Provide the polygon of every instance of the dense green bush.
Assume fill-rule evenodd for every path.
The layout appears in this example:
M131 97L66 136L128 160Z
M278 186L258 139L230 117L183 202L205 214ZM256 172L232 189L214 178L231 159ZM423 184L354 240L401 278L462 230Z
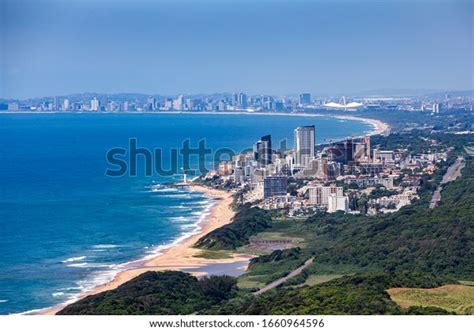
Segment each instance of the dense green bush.
M249 243L249 238L255 234L263 231L271 226L271 212L256 208L246 206L235 214L232 222L213 231L204 236L196 243L195 247L205 249L214 249L219 250L234 249Z
M164 272L147 272L123 284L116 289L89 296L61 310L58 314L67 315L141 315L145 314L158 315L190 314L199 310L210 307L234 296L236 292L236 280L229 276L213 276L199 280L189 274L176 271L168 271Z

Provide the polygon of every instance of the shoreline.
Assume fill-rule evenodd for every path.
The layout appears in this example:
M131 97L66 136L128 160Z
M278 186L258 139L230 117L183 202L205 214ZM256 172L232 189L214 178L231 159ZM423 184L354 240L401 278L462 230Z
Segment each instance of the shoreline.
M339 119L359 121L372 125L374 129L366 135L374 135L387 133L390 128L388 123L376 119L344 114L331 114L309 113L287 113L285 112L281 113L259 112L237 111L220 112L198 111L166 111L144 112L133 112L129 111L119 112L75 112L45 111L38 112L32 111L0 111L0 114L78 114L76 115L85 114L134 114L138 115L147 114L164 114L175 115L179 114L194 115L247 115L254 116L252 115L261 116L289 116L312 117L327 117Z
M188 184L187 186L190 190L201 192L208 198L216 202L210 208L209 213L197 224L200 228L190 236L175 244L172 243L156 256L126 263L131 266L117 273L111 281L101 284L90 290L83 292L73 300L61 303L52 307L42 309L36 313L42 315L54 315L65 307L88 296L114 289L145 272L150 271L156 271L173 270L180 271L186 269L186 271L196 276L205 276L206 272L193 272L188 269L196 269L211 264L223 264L248 261L252 256L241 254L234 254L231 258L219 259L208 259L201 257L195 257L201 250L192 247L201 237L214 230L226 224L230 223L235 213L230 206L233 200L231 193L210 188L195 184Z

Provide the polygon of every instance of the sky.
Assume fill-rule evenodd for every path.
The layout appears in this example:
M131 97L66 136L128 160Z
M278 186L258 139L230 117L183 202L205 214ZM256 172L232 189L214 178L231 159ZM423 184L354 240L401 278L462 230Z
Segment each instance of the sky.
M167 95L243 91L251 94L262 93L277 95L310 92L315 95L346 93L380 89L425 89L458 90L473 89L473 33L474 1L444 1L414 0L410 1L290 0L94 0L0 0L0 98L24 98L88 92L109 93L125 92Z

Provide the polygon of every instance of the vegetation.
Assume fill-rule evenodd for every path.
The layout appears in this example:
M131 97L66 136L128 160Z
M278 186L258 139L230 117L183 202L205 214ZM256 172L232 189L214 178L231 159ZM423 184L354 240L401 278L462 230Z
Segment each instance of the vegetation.
M429 306L436 307L452 312L460 314L474 314L474 287L463 285L445 285L440 287L429 289L405 288L392 288L387 291L393 301L394 301L402 307L413 307L411 306L425 307Z
M208 314L286 314L295 315L318 314L423 314L427 313L446 314L447 311L434 307L418 307L414 309L403 309L390 299L386 289L396 286L425 287L432 287L454 282L452 279L436 276L432 274L414 273L368 273L342 277L316 286L293 288L282 288L270 291L260 296L249 295L236 297L202 312Z
M201 250L200 252L194 255L194 257L197 257L207 259L225 259L232 258L232 251L228 251L210 250Z
M368 197L370 199L379 199L379 198L391 196L397 194L398 192L386 189L386 188L380 185L376 187L372 191Z
M303 252L300 247L282 250L275 250L270 254L257 257L250 260L247 273L240 277L239 287L242 281L247 285L249 281L252 282L256 285L253 289L260 288L269 283L275 280L285 276L290 272L303 264L306 260L306 255L301 253Z
M199 280L195 277L185 273L174 271L164 272L147 272L123 284L116 289L89 296L61 310L58 314L65 315L99 315L103 314L112 315L153 315L190 314L196 311L208 308L232 297L236 292L236 280L229 276L213 276Z
M195 247L204 249L223 250L235 249L242 246L249 244L249 238L253 235L266 229L271 227L271 212L248 206L244 206L234 217L233 222L215 230L204 236L196 243Z

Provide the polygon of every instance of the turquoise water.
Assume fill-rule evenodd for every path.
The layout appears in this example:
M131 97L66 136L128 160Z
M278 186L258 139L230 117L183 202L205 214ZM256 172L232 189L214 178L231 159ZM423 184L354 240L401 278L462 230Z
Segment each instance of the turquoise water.
M0 114L0 314L24 312L47 307L72 299L81 292L110 279L129 262L155 255L164 247L197 230L199 222L212 202L200 194L166 186L168 182L178 181L180 177L145 176L141 170L137 176L110 177L105 175L107 167L106 152L113 147L128 147L129 138L136 138L140 147L163 149L163 164L170 165L169 149L181 147L181 142L189 138L192 147L197 146L199 139L206 139L206 146L214 150L225 147L230 148L237 152L250 147L261 136L271 133L275 142L287 138L291 146L294 127L305 125L316 124L316 141L321 143L328 139L337 139L370 131L373 127L362 122L324 118L272 116L163 114ZM210 157L206 162L207 166L212 166ZM197 160L191 158L191 164L196 165Z

